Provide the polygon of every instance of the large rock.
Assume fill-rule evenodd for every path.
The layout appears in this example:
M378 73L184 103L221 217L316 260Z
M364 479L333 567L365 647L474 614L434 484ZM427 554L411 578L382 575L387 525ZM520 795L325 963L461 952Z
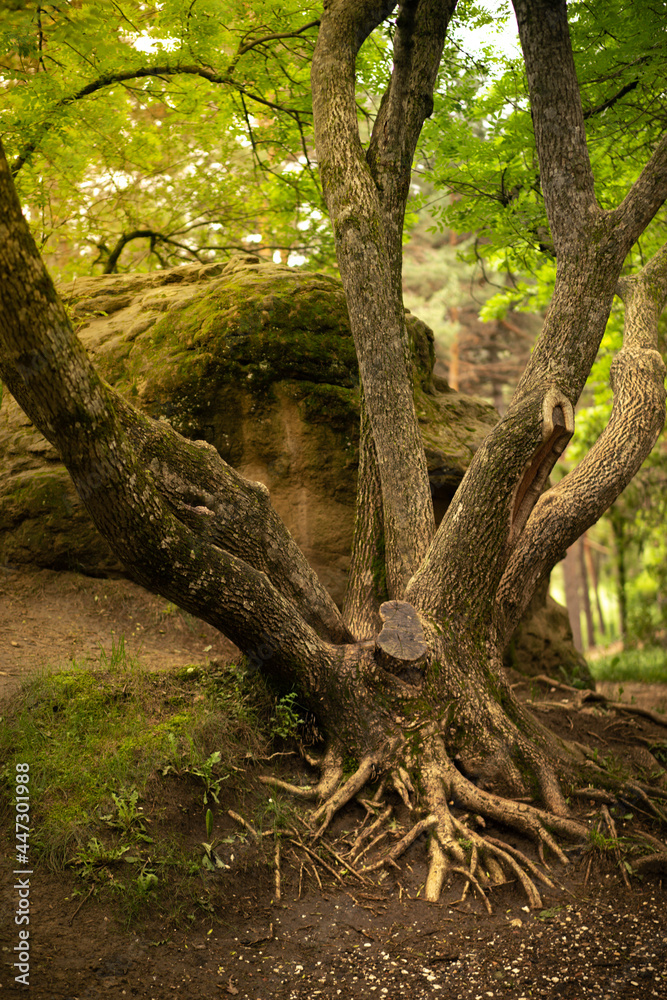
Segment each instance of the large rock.
M357 362L341 283L331 276L302 272L244 255L224 264L188 266L141 275L104 276L79 280L63 291L80 336L105 379L153 418L167 420L183 435L212 443L228 463L269 488L274 505L337 602L343 598L353 528L359 411ZM56 453L7 394L0 413L0 561L103 574L123 569L91 523ZM414 317L407 315L415 362L415 397L437 511L441 516L477 447L497 418L489 404L453 393L442 379L432 380L433 346L431 330Z

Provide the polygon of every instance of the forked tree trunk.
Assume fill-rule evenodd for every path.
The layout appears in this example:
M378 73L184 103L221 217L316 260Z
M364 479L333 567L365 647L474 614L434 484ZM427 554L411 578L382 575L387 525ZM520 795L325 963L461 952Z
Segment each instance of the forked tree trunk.
M583 836L583 826L569 818L560 782L584 773L588 780L613 781L586 767L582 748L559 741L517 702L503 674L501 653L537 586L576 538L610 506L652 448L664 419L664 367L657 351L657 320L667 295L667 250L619 286L626 305L625 339L612 373L615 399L610 425L581 465L554 488L543 492L549 473L573 431L573 411L598 349L626 255L667 195L667 140L662 143L620 207L604 212L596 203L563 0L515 0L526 63L544 195L558 261L556 288L541 336L506 414L478 452L436 533L425 459L413 402L411 365L400 290L400 244L414 150L432 95L453 0L407 0L399 8L394 37L394 68L366 151L359 140L354 86L355 58L364 39L392 13L395 4L360 0L327 0L311 75L318 154L358 356L362 391L358 517L349 594L343 618L272 509L266 489L239 476L210 447L189 441L137 412L96 375L59 301L22 218L5 160L0 165L0 375L21 406L59 451L95 523L137 579L220 629L250 656L262 645L262 669L273 679L298 687L328 736L319 785L291 791L322 803L313 815L322 830L336 811L377 775L383 775L416 818L413 829L385 861L422 832L430 831L427 899L437 899L448 865L462 863L461 834L474 844L494 881L517 872L533 906L540 904L528 861L469 828L448 806L453 798L474 814L506 822L565 859L553 835ZM357 760L357 770L343 781L342 758ZM516 796L534 795L533 806L512 800Z

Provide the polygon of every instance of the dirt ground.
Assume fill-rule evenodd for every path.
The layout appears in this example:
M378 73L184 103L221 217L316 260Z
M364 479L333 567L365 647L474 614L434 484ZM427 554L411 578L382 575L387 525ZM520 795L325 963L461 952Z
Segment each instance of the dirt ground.
M35 1000L91 1000L130 997L164 1000L234 996L241 1000L331 1000L335 998L481 1000L488 998L590 1000L667 998L667 875L631 876L629 889L613 856L573 848L568 866L552 865L553 889L541 886L542 908L530 911L515 882L491 891L492 917L473 892L462 900L463 880L451 879L437 906L417 898L426 873L425 841L414 845L395 871L362 879L341 875L341 865L328 853L329 867L305 854L293 837L282 837L281 894L277 900L272 838L262 846L231 840L238 827L225 811L249 809L254 796L269 795L254 772L221 805L221 836L231 835L219 854L227 867L218 874L202 872L194 876L211 894L213 906L183 914L177 924L155 903L127 930L123 902L101 904L94 896L86 897L74 876L35 869L30 877L30 986L18 986L12 981L19 926L14 923L17 895L12 857L5 850L0 873L0 998L27 994ZM0 580L0 643L4 692L8 694L35 665L99 655L100 644L109 652L109 635L124 636L129 651L139 653L157 669L231 655L234 649L211 630L123 580L99 580L46 572L5 572ZM563 734L630 758L656 740L667 741L667 728L643 716L591 706L577 713L566 691L540 691L539 717ZM145 809L159 829L177 834L195 848L201 840L201 803L197 810L192 789L164 780ZM632 820L617 819L620 836L642 833L665 841L665 830L635 807ZM624 685L623 699L653 709L667 708L667 686L653 685L649 691ZM362 807L354 805L332 829L330 844L340 854ZM508 830L490 831L533 856L529 846ZM583 799L577 809L592 821L598 815L595 803ZM287 778L295 779L289 757L281 765ZM617 698L616 685L606 693Z
M36 669L63 666L73 661L98 660L103 648L110 657L113 643L123 639L128 654L140 657L149 668L164 669L205 662L207 657L225 662L239 652L218 631L126 579L98 579L74 573L48 570L22 570L0 567L0 697L9 694L19 686L22 679Z

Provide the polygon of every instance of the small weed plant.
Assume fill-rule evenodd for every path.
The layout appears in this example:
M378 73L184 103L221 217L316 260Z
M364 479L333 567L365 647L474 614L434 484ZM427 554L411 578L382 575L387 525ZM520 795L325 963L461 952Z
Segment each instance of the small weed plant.
M138 917L149 900L152 913L157 906L171 916L210 908L209 886L202 896L201 869L201 840L186 822L181 832L161 819L162 790L171 785L171 809L179 808L184 817L205 807L205 867L219 872L224 866L213 839L214 812L219 808L223 790L235 782L243 794L248 763L266 754L269 745L273 699L256 678L246 681L239 670L213 667L168 673L148 672L128 657L121 638L99 664L70 664L67 669L36 675L7 704L0 730L0 796L9 808L16 762L29 762L32 818L31 860L54 872L73 872L97 898L102 893L116 900L127 922ZM204 789L193 802L191 786L181 780L184 775L194 776Z

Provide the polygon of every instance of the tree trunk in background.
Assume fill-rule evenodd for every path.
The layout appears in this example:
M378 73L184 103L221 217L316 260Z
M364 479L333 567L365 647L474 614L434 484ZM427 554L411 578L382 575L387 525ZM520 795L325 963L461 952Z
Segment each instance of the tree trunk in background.
M586 624L587 642L586 648L591 648L595 646L595 632L590 597L589 582L585 554L585 534L577 541L579 560L582 602Z
M598 627L601 638L606 637L606 626L600 598L599 581L597 561L597 557L593 552L589 536L586 533L583 537L584 541L584 553L589 578L593 589L598 619Z
M579 562L577 555L576 544L569 547L562 565L563 565L566 604L573 636L574 647L577 651L582 652L583 648L581 625L581 610L579 576Z
M615 543L616 565L616 579L619 620L619 636L623 645L623 649L627 649L628 643L627 587L626 570L626 537L624 517L615 506L610 509L610 519Z

